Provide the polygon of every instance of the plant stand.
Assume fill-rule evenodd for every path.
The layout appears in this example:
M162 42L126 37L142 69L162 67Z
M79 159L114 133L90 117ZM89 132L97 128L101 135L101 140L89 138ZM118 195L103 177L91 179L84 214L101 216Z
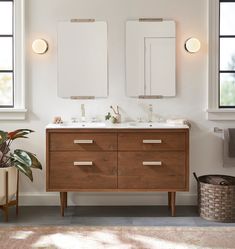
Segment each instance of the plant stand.
M8 198L9 194L8 196L8 184L9 182L8 173L6 170L6 176L5 174L6 180L6 190L5 195L6 199L6 203L2 205L0 205L0 209L2 209L4 213L5 221L6 222L8 222L8 219L9 207L14 206L16 206L16 214L18 217L18 208L19 192L19 172L17 169L17 186L16 195L16 199L14 200L9 201Z

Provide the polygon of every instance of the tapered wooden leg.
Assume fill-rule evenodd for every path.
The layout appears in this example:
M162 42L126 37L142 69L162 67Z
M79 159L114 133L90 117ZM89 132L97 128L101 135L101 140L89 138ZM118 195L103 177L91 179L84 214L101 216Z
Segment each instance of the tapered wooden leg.
M5 182L6 182L5 188L6 190L5 194L6 198L6 203L4 208L5 218L5 222L8 222L8 191L9 193L8 188L8 172L6 172L6 178Z
M175 216L175 204L176 192L171 192L171 212L172 216Z
M64 216L64 211L65 207L64 202L64 192L60 192L60 197L61 211L61 216Z
M168 208L171 208L171 192L168 192Z
M65 192L64 195L65 195L65 199L64 204L66 209L68 207L67 200L67 192Z
M67 192L60 192L60 196L61 210L61 215L64 216L64 212L66 207L67 207Z
M19 169L17 172L17 184L16 199L16 214L18 217L19 210L18 206L19 208Z

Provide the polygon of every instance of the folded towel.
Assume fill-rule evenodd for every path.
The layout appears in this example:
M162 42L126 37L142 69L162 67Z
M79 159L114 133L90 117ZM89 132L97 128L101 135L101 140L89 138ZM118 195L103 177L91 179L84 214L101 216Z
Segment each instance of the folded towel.
M235 157L230 157L229 152L229 145L230 137L229 130L227 129L224 130L224 134L223 151L223 166L226 167L235 167ZM232 151L232 147L231 145L231 149Z
M228 144L229 150L229 154L228 152L229 157L235 157L235 130L234 128L230 128L228 129L229 137L229 146Z
M191 127L191 125L190 121L189 121L186 119L168 119L167 118L166 123L170 124L179 125L187 125L190 129Z

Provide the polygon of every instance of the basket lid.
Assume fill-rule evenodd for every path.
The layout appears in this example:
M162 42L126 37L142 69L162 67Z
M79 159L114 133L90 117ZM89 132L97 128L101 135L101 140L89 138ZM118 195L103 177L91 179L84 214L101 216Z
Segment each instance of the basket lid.
M224 175L205 175L198 177L199 182L210 184L217 185L223 185L228 186L235 185L235 177Z

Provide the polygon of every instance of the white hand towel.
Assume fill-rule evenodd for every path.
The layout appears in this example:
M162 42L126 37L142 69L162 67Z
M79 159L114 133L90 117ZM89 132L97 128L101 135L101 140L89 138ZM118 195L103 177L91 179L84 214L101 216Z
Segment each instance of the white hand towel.
M168 119L167 118L166 123L170 124L179 125L186 125L190 128L191 128L191 124L189 120L185 119Z

